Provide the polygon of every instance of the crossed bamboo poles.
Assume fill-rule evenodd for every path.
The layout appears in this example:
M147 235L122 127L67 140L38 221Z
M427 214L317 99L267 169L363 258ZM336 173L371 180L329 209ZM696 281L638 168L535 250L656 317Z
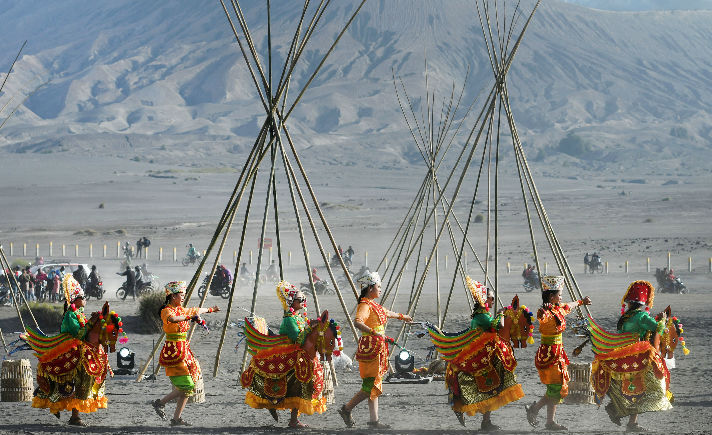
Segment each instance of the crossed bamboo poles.
M242 259L246 231L259 170L267 164L269 168L265 201L261 219L260 240L264 240L270 208L273 209L276 233L280 280L284 278L283 270L277 190L276 186L277 166L280 161L289 187L289 195L296 220L308 277L317 312L321 310L310 271L311 267L300 210L304 213L310 229L355 339L359 339L328 259L328 252L320 238L317 224L309 209L309 199L317 214L334 252L338 255L338 248L298 154L286 122L334 48L364 5L366 0L360 2L294 100L288 102L287 98L293 71L324 14L331 2L321 0L314 10L309 11L310 0L305 0L277 85L273 87L271 2L267 0L267 71L263 66L239 1L231 0L229 10L224 1L219 0L241 52L266 114L266 118L248 156L204 256L188 286L184 304L187 305L204 267L222 234L208 278L208 290L245 191L249 189L235 267L236 271ZM218 375L220 357L231 315L237 279L232 284L227 310L215 359L213 377ZM262 259L262 249L260 249L250 311L253 316L255 311ZM162 334L136 379L140 382L166 334ZM355 296L359 295L340 255L336 256ZM240 365L243 371L246 361L246 348ZM200 301L201 308L209 292L207 290ZM188 341L192 336L194 326L188 334ZM300 184L300 180L307 191L306 195ZM268 155L268 163L263 162Z
M392 295L394 304L407 262L415 255L416 267L410 294L407 313L414 317L431 264L436 261L436 299L438 327L444 323L457 277L463 278L462 260L465 244L470 248L485 276L485 282L495 290L495 311L499 302L498 281L499 245L499 182L500 146L505 133L501 128L509 128L533 252L537 269L541 271L533 218L538 220L561 274L565 277L567 290L573 301L582 295L543 205L522 147L510 103L506 78L524 35L541 1L536 2L514 40L515 31L520 13L520 1L511 16L507 18L506 3L495 0L476 0L476 8L495 81L457 158L456 163L443 184L438 181L437 172L450 145L443 147L449 126L454 92L436 130L434 119L434 96L427 95L427 119L419 122L404 86L402 86L415 128L411 126L400 96L398 100L412 136L428 166L428 171L412 204L379 266L385 265L387 280L384 300ZM486 263L483 264L468 238L473 209L483 171L487 180L487 196ZM440 239L446 228L457 259L445 308L442 314L437 263ZM466 223L464 228L453 212L453 207L459 195L479 143L483 143L479 169ZM428 254L420 265L425 231L431 228L434 232L433 243ZM448 202L445 192L459 170L459 176ZM462 237L457 251L452 221L456 223ZM490 243L493 238L494 264L493 273L489 273ZM408 325L402 325L395 341L400 342ZM442 209L442 221L438 223L439 209ZM472 303L470 294L466 291L468 303ZM489 214L494 208L494 218ZM395 76L394 85L398 94ZM422 224L418 225L422 213ZM577 313L582 317L581 308Z

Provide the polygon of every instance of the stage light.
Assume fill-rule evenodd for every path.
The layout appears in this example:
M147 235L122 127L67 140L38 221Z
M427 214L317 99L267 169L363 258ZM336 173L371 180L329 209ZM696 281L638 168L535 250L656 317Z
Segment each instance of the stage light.
M410 352L403 348L396 356L395 361L395 366L396 372L400 374L405 373L411 373L414 369L414 356Z
M135 353L126 347L122 347L117 353L117 369L115 370L115 374L133 374L135 367Z

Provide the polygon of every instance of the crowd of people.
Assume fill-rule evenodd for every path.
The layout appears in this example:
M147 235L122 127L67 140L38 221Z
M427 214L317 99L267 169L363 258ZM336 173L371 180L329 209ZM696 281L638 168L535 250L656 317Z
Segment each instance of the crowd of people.
M19 291L27 302L45 301L52 302L59 302L63 301L60 291L61 282L67 274L72 275L82 288L99 285L101 281L95 265L91 265L91 270L87 273L83 265L78 265L76 269L72 272L67 271L65 267L50 268L45 272L44 267L37 267L34 273L30 265L24 267L16 266L11 270L0 270L0 285L10 289L20 298Z

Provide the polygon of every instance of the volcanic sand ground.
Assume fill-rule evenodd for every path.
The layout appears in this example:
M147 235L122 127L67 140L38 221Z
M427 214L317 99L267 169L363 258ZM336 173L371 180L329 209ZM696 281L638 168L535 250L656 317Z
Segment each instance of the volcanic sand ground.
M672 252L673 265L690 290L689 295L656 294L654 312L669 305L684 324L686 342L692 353L684 357L679 349L670 387L677 397L671 411L642 415L639 422L654 433L703 433L711 431L712 413L710 346L705 334L711 326L712 274L707 273L712 241L708 215L712 199L709 177L689 177L676 184L663 185L670 177L647 178L645 184L629 184L610 174L595 179L538 177L545 205L582 290L593 298L592 313L602 325L613 330L620 308L620 299L628 283L635 279L655 279L645 271L645 257L651 257L652 268L665 266L668 252ZM202 249L207 244L236 177L232 174L203 173L194 178L158 179L146 176L147 167L139 163L121 171L112 170L116 161L98 161L79 176L72 160L59 157L51 170L29 158L10 156L3 175L5 197L0 236L7 252L9 241L14 241L16 253L22 243L47 245L51 239L57 246L94 243L95 256L103 242L115 256L116 240L134 241L144 234L153 239L149 268L164 281L190 278L195 268L156 260L157 247L178 247L180 256L190 240ZM284 430L288 416L285 411L276 425L265 410L253 410L244 404L244 391L239 386L238 373L242 351L236 352L239 328L229 327L217 378L211 376L224 313L209 316L211 333L198 331L191 344L205 373L207 400L202 404L189 404L182 417L194 426L175 430L156 417L148 402L169 392L169 381L162 372L155 381L135 382L135 377L119 376L107 381L109 408L84 417L90 428L79 429L66 425L66 413L59 422L45 410L32 409L28 403L0 403L0 432L52 433L67 432L106 433L221 433L225 432L268 433ZM352 174L326 169L327 178L313 177L315 188L336 238L343 246L354 245L357 269L367 249L372 267L385 251L413 197L420 173L370 170ZM380 401L380 421L393 425L392 433L463 432L449 407L443 382L419 385L387 385ZM522 302L533 309L539 305L539 295L522 293L520 265L532 261L527 229L514 185L503 191L503 202L511 205L500 227L500 297L506 304L517 292ZM527 397L494 412L493 421L507 433L528 433L523 405L539 398L543 391L532 360L537 346L515 350L518 361L517 374ZM140 365L145 361L157 336L134 333L136 301L116 301L114 294L121 282L116 258L79 258L80 262L98 264L112 308L125 317L131 347ZM610 423L604 411L591 405L560 405L556 418L576 433L615 433L624 430ZM368 411L365 402L353 412L358 428L345 430L333 404L324 415L302 417L315 433L365 433ZM272 285L259 288L256 311L276 327L281 319L280 308ZM444 330L455 331L464 328L470 319L462 289L457 288ZM356 367L353 372L339 372L335 395L338 406L350 398L361 385ZM583 252L596 250L609 262L609 275L586 275L580 272ZM294 265L286 270L285 277L295 283L306 280L293 227L283 239L293 252ZM434 281L430 278L423 293L415 320L436 319ZM0 307L0 323L7 342L15 339L20 328L13 307ZM428 340L410 335L406 346L417 355L416 366L426 365ZM252 289L237 289L232 321L242 317L250 306ZM582 340L568 330L563 340L573 363L593 360L589 347L577 358L570 353ZM336 296L321 296L319 301L343 326L346 319ZM345 326L344 345L350 355L355 349L350 330ZM483 227L478 227L474 242L478 249L484 249ZM467 417L467 431L479 429L480 417ZM226 301L209 295L207 303L227 307ZM349 308L356 302L350 289L343 290ZM448 272L442 267L441 286L452 271L452 251ZM551 255L541 246L543 260L553 269ZM102 235L118 229L126 230L126 237ZM394 308L405 311L405 298L401 294ZM389 322L389 335L397 334L398 321ZM693 273L687 273L687 256L693 255ZM249 249L254 249L257 232L248 236ZM469 259L469 273L481 279L475 270L476 264ZM87 228L97 232L92 236L73 234ZM35 369L37 360L27 351L21 357L29 359ZM624 261L630 260L630 274L624 274ZM512 274L506 274L505 262L512 263ZM314 316L314 301L310 297L309 308ZM91 300L90 311L100 305ZM43 170L43 177L29 176ZM327 277L322 266L318 274Z

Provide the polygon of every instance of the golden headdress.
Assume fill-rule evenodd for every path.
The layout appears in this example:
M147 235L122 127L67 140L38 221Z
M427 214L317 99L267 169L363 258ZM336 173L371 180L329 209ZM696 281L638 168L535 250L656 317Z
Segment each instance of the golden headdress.
M293 285L286 281L281 281L277 284L276 291L277 295L282 305L285 312L289 310L295 299L299 298L306 299L304 294L298 289Z
M72 303L79 297L84 298L84 292L80 285L73 276L72 274L68 273L64 277L62 283L62 288L67 302Z
M472 295L475 301L482 307L484 307L487 301L487 288L481 283L479 281L473 280L468 276L466 276L466 284Z

